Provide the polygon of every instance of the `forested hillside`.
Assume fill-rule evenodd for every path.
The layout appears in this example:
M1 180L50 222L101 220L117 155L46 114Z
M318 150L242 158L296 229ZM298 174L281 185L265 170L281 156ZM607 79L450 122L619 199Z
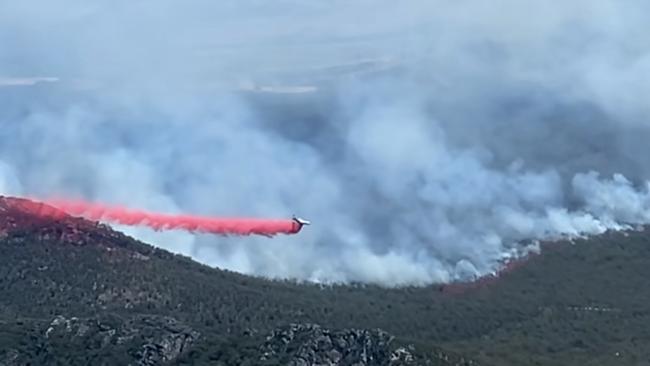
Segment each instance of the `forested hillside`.
M37 218L7 202L0 211L0 365L45 364L172 364L259 365L284 364L307 365L327 361L336 364L396 365L401 364L459 365L638 365L650 361L650 292L646 283L650 275L650 231L645 229L600 235L589 239L544 244L542 254L529 258L526 262L494 279L468 284L390 289L373 286L318 286L266 280L210 268L130 238L103 225L68 217Z

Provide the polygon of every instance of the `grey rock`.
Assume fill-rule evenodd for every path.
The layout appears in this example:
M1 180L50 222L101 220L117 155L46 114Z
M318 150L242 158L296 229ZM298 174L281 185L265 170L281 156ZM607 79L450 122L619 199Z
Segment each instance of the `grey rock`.
M409 352L405 350L395 355L389 350L393 337L387 333L377 329L373 330L347 329L334 331L323 328L315 324L292 324L272 331L261 348L262 360L271 361L283 359L289 359L287 365L292 366L332 366L336 365L347 366L371 366L415 365L413 357L404 354Z
M92 318L80 319L74 317L68 318L61 316L57 316L50 323L45 333L45 337L50 347L56 348L62 345L73 343L83 345L88 350L118 351L120 349L132 349L136 350L131 354L135 359L135 364L150 366L163 364L173 361L195 344L200 335L200 333L170 317L154 316L135 316L131 318L123 319L118 317L103 319Z
M19 365L19 357L20 355L18 351L11 349L13 350L8 350L4 352L0 351L0 366L10 366Z
M154 339L142 345L139 355L138 365L147 366L157 365L171 361L175 359L185 351L188 350L198 337L198 332L180 332L178 333L169 333L158 339Z

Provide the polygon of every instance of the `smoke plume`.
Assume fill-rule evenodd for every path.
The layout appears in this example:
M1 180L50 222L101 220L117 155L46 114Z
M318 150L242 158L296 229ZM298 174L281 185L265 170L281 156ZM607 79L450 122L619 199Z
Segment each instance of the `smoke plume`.
M649 107L645 97L650 94L650 37L646 31L650 4L644 1L580 0L565 3L542 1L361 0L267 1L150 0L134 1L1 1L0 7L0 193L41 197L66 197L173 214L189 212L204 216L289 217L294 213L313 221L299 236L229 238L117 226L138 238L214 266L262 276L317 281L365 282L386 285L421 284L470 278L495 271L503 261L536 249L535 240L594 234L650 222Z

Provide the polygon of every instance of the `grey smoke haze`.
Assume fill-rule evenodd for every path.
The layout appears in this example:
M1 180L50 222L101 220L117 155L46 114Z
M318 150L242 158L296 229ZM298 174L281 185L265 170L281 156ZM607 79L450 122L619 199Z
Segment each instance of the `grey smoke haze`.
M650 37L647 31L650 3L643 1L574 1L564 4L541 1L324 1L94 1L69 0L56 2L29 0L0 3L0 194L64 195L152 210L233 216L286 217L296 213L315 222L298 235L273 238L224 238L130 228L124 230L153 244L212 265L258 275L319 281L360 281L388 285L421 284L465 278L494 271L502 260L536 248L526 240L592 234L650 221L650 125L648 121L650 86Z

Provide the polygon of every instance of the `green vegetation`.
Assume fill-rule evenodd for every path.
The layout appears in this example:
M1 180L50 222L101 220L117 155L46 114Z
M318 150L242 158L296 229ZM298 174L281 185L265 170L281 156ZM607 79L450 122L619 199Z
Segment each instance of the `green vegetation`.
M261 279L215 269L143 244L100 225L73 241L54 235L44 235L42 230L13 230L0 239L0 363L65 364L122 364L148 358L151 363L166 361L144 355L143 344L172 344L179 352L174 364L259 364L260 346L269 332L292 323L314 323L333 329L381 329L397 337L390 347L413 345L419 359L472 359L483 365L636 365L650 360L650 291L645 281L650 277L650 230L622 233L609 233L589 239L546 245L542 255L531 257L525 265L503 275L501 279L474 286L453 285L418 288L385 289L375 286L341 286L327 287ZM429 364L455 364L439 360ZM113 345L110 353L102 342ZM70 338L82 329L82 337Z

